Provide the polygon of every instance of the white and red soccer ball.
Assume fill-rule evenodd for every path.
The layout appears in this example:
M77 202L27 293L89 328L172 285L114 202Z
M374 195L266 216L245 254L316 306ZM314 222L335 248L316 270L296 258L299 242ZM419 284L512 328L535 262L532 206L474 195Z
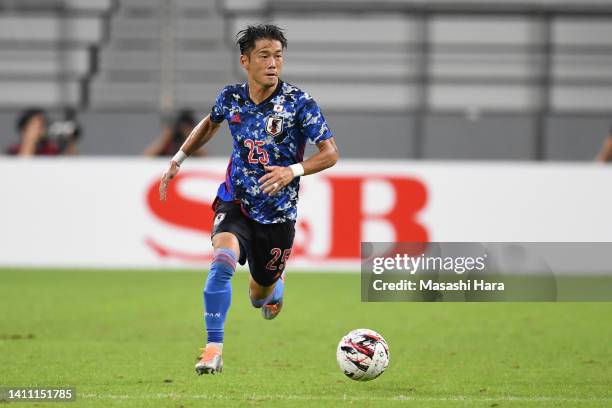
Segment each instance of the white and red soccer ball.
M375 379L383 373L389 364L389 348L387 343L383 337L375 331L367 329L357 329L350 332L342 338L338 345L336 355L340 368L346 376L354 380L361 381L367 381Z

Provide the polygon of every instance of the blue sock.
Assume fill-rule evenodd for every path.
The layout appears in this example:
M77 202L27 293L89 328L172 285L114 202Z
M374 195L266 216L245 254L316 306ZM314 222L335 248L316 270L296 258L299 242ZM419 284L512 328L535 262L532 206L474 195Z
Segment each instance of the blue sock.
M260 300L254 299L249 295L252 304L255 308L259 308L266 304L271 304L278 303L281 299L283 295L284 289L284 283L283 279L278 279L275 286L273 293L269 296L265 298Z
M251 296L250 291L249 293L249 297L253 306L256 308L260 308L264 305L268 303L272 300L273 296L273 294L263 299L253 299Z
M224 324L231 302L231 279L234 273L237 261L236 254L232 251L225 248L215 250L204 291L205 320L207 333L209 342L223 343L224 331Z
M284 281L283 279L284 275L284 271L281 279L278 279L273 293L272 300L268 303L273 303L271 304L277 303L282 299L284 290Z

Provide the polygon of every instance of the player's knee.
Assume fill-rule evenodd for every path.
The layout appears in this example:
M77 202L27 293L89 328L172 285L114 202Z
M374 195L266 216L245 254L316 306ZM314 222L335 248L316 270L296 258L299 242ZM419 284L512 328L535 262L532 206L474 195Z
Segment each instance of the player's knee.
M239 242L237 238L234 234L227 232L222 232L214 235L212 239L213 247L215 248L215 252L221 250L228 250L233 252L236 258L238 258L240 254L240 249Z

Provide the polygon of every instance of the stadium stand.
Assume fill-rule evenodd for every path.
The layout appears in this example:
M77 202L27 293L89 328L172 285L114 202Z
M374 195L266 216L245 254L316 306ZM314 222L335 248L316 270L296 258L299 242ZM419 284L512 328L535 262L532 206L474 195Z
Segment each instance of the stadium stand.
M225 28L222 16L218 16L214 3L191 0L175 1L170 8L168 2L160 1L127 0L122 2L111 23L110 40L103 48L100 55L100 72L92 84L92 108L116 108L133 107L168 110L177 105L191 106L211 102L221 84L231 81L231 51L224 42Z
M42 0L8 1L0 1L0 102L0 107L15 107L30 104L49 107L68 105L82 107L85 102L87 80L94 70L93 57L97 45L103 40L105 32L105 20L113 5L112 0L71 0L67 1L53 0Z
M373 3L365 1L313 1L307 2L270 0L265 11L265 16L279 22L295 37L288 54L292 61L310 61L309 71L318 73L309 77L305 69L295 72L287 65L287 76L299 78L320 100L322 104L338 111L367 111L367 121L385 122L390 111L405 112L402 133L409 142L411 157L446 159L583 159L591 157L602 136L601 122L608 117L612 99L612 60L609 55L612 44L612 1L518 1L466 2L392 0ZM237 28L247 22L253 13L246 1L234 0L227 3ZM566 119L590 115L580 120L582 131L578 136L559 124ZM566 142L581 138L581 149L575 149L575 144ZM368 144L367 135L359 138L359 143ZM372 145L367 151L375 151L377 146ZM359 72L367 73L359 79Z
M290 39L284 78L310 91L322 104L337 134L350 134L351 142L343 146L344 157L380 157L450 159L495 159L520 160L543 159L581 160L592 158L607 130L612 97L612 0L556 1L447 1L387 0L376 2L361 0L300 1L294 0L91 0L0 0L0 109L15 109L34 104L52 108L68 104L78 106L98 122L119 110L125 115L146 115L187 107L206 113L221 85L244 80L237 59L233 35L247 23L272 20L287 29ZM134 127L133 145L146 146L148 135ZM383 132L384 141L371 136ZM92 151L109 151L92 145ZM135 116L129 123L139 123Z

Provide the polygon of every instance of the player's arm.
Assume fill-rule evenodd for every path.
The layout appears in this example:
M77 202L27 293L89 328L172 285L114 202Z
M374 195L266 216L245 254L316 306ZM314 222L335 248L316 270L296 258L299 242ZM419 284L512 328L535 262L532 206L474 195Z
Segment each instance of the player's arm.
M307 175L314 174L331 167L335 165L339 158L339 152L337 146L333 137L332 137L317 144L318 152L306 160L301 163L304 171L302 175Z
M186 158L210 141L220 126L220 123L213 122L208 115L194 128L180 148L179 153L182 151ZM184 159L180 160L181 159L175 155L172 161L181 160L178 164L180 165Z
M301 163L294 164L288 167L268 166L264 167L267 172L264 176L259 179L260 187L265 194L274 194L287 185L297 176L314 174L331 167L335 165L339 158L339 152L337 146L333 137L316 144L319 151L306 160Z
M172 179L179 172L180 166L185 159L209 141L220 127L220 123L213 122L208 115L195 127L177 153L171 160L169 168L163 174L159 189L161 201L165 201L168 184Z
M603 144L601 149L596 158L597 161L603 163L607 162L612 160L612 135L607 137L606 138Z

